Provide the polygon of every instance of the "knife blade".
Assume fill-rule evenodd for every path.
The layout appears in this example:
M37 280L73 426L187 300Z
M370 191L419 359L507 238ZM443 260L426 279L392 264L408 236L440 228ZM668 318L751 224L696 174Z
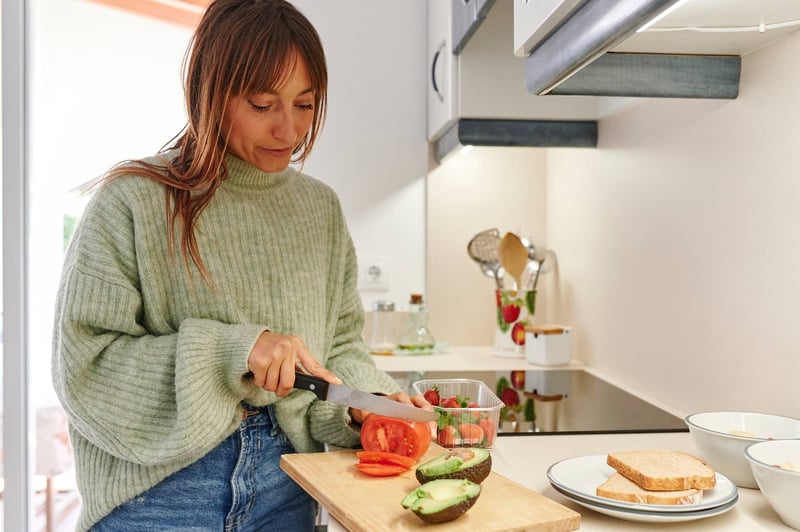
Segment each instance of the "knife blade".
M296 371L294 388L313 392L320 399L390 417L423 422L432 421L438 419L437 413L406 404L397 402L378 395L365 392L343 385L335 385L314 376Z

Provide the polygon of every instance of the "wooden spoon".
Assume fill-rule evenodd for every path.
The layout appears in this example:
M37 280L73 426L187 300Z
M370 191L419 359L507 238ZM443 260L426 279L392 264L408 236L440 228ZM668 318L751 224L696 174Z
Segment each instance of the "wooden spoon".
M527 266L528 258L527 248L516 234L509 232L504 235L498 246L498 257L502 266L515 280L517 290L522 290L522 275Z

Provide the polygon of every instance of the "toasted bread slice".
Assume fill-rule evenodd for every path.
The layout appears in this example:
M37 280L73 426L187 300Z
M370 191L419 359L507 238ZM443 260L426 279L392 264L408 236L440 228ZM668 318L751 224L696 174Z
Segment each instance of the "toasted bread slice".
M635 503L648 504L673 505L696 504L702 501L702 490L692 489L673 491L655 491L645 490L619 473L615 473L595 490L598 496Z
M692 455L680 451L652 449L612 453L607 455L607 464L624 476L645 490L656 491L676 491L690 489L709 489L715 487L716 477L714 469L704 461Z

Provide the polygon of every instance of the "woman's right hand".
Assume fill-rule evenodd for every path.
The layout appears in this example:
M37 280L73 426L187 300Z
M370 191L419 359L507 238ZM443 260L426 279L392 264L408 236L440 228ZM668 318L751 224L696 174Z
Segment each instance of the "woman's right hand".
M342 384L342 382L334 373L322 366L305 345L303 339L297 336L283 335L265 331L259 337L249 355L247 363L248 368L253 375L254 383L263 389L274 392L280 397L287 395L294 385L296 367L300 366L307 372L333 384Z

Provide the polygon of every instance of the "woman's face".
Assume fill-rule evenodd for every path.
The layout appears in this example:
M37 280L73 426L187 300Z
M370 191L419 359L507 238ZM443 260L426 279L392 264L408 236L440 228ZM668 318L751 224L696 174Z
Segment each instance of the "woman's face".
M311 126L314 115L315 95L311 88L310 78L304 60L298 57L294 71L283 85L274 92L238 96L230 99L225 109L223 120L223 131L229 131L228 151L245 161L265 172L280 172L287 168L295 148L305 137Z

